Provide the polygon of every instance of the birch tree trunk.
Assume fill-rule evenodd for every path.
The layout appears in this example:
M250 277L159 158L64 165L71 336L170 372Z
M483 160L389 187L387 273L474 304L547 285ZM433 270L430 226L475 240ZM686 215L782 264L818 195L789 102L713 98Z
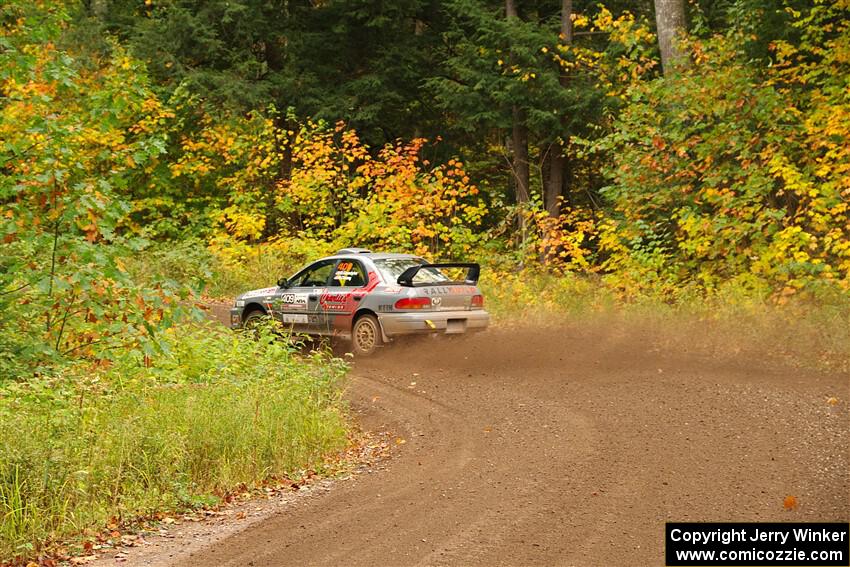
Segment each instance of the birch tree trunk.
M664 75L668 76L674 72L677 67L687 63L682 52L677 45L677 38L686 31L686 26L684 0L654 0L658 39Z

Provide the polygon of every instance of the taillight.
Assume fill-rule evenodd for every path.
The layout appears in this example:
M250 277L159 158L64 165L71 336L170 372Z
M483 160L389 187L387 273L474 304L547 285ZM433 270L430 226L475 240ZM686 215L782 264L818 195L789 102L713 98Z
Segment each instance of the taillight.
M479 308L483 308L484 304L484 299L483 295L479 294L472 296L471 305L471 307Z
M395 304L395 309L431 309L431 299L426 297L410 297L399 299Z

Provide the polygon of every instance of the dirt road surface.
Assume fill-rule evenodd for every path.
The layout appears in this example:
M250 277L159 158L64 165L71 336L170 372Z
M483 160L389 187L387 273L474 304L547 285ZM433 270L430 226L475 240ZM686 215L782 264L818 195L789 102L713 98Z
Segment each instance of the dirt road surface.
M353 412L366 428L391 431L400 444L385 470L338 484L324 493L295 503L208 546L176 551L158 565L282 566L287 565L575 565L663 565L663 538L665 521L846 521L850 518L850 377L840 374L821 374L740 361L720 361L680 350L661 354L639 333L602 326L548 329L497 329L463 340L425 340L396 345L374 358L356 362L349 394ZM795 495L799 507L785 510L783 499Z

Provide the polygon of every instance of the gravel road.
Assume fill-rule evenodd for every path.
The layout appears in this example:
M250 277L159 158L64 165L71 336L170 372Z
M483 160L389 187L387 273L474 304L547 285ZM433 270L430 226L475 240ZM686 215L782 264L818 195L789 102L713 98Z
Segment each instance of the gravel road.
M736 360L721 361L685 352L661 353L641 334L600 325L546 329L498 329L460 340L419 340L393 346L374 358L356 362L349 394L354 414L366 429L390 431L398 446L387 467L279 509L264 519L205 544L172 550L151 564L243 566L354 565L663 565L663 538L665 521L846 521L850 518L850 376L821 374ZM782 500L795 495L799 507L785 510Z

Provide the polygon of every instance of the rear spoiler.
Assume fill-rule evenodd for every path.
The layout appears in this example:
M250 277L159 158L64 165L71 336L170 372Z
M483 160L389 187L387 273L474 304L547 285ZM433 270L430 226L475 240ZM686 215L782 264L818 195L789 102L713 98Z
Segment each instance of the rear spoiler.
M476 263L436 263L432 264L422 264L408 268L398 277L397 282L400 286L412 287L415 285L448 285L462 283L468 285L476 285L479 279L480 273L480 265ZM450 282L423 284L414 284L413 281L418 272L424 268L465 268L469 270L465 281L461 282Z

